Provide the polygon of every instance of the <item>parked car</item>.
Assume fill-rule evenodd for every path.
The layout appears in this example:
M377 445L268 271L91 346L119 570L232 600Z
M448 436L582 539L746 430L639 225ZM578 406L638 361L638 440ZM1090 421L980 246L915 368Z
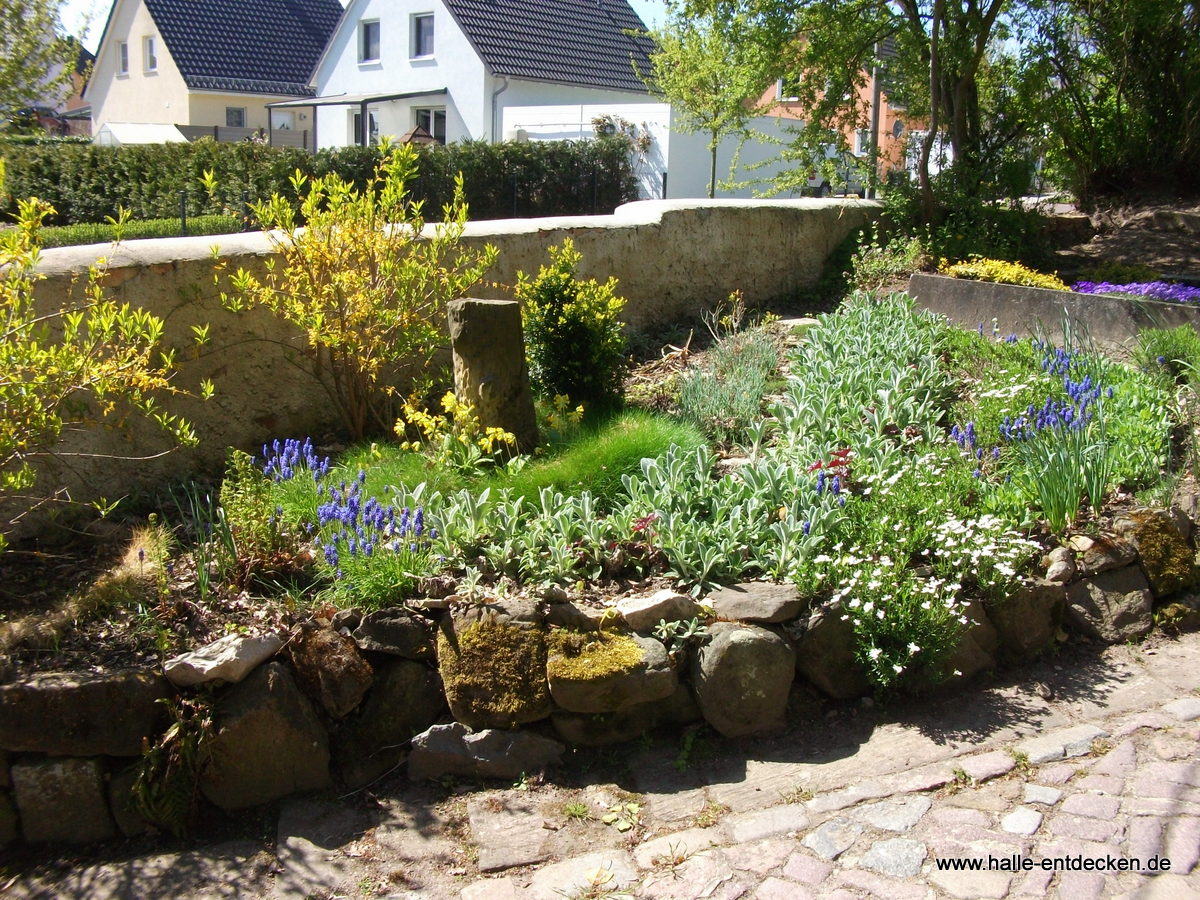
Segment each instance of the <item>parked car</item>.
M851 194L862 196L865 192L861 177L862 163L855 157L848 153L837 155L832 152L828 159L833 163L831 172L829 166L811 169L808 174L806 191L815 197L843 196Z

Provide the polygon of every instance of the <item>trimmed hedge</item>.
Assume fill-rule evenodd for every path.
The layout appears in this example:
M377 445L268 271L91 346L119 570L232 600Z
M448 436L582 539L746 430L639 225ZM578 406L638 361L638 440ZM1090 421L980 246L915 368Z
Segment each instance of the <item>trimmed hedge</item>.
M43 247L48 248L113 242L115 233L115 227L108 223L80 223L72 225L43 227L40 233ZM180 218L164 218L127 222L122 231L122 240L181 236ZM244 220L238 216L218 215L188 217L186 231L187 235L212 235L236 233L244 229Z
M310 175L334 171L360 186L366 183L378 157L377 148L351 147L311 154L296 148L276 148L250 142L218 143L204 139L195 142L111 147L66 143L34 145L0 141L0 155L6 160L8 172L3 213L8 218L15 212L16 198L36 196L50 203L56 211L46 224L101 223L126 207L134 220L178 217L180 191L187 191L187 215L239 214L244 191L253 200L264 199L274 192L292 196L290 178L297 169ZM451 197L455 173L463 172L471 219L605 213L638 196L626 143L612 140L488 144L479 142L421 147L419 176L412 188L415 196L426 201L427 216L434 219ZM217 198L208 198L200 184L204 171L212 169L220 186Z

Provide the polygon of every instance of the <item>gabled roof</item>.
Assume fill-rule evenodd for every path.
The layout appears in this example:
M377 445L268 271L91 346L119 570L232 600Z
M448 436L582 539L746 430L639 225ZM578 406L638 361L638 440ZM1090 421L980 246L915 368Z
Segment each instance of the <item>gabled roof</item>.
M144 0L168 50L189 89L303 96L310 95L309 78L314 66L344 12L338 0Z
M635 75L634 66L647 75L651 71L648 55L654 47L650 40L631 36L628 32L645 32L645 25L625 0L443 0L493 75L645 93L646 85Z

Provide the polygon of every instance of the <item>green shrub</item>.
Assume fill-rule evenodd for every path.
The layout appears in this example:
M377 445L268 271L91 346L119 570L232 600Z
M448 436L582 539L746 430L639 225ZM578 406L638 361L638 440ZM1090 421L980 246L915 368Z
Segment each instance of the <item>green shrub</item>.
M110 223L82 223L73 225L46 227L41 232L42 246L48 248L112 242L117 239L117 226ZM130 240L181 236L182 232L179 218L130 221L120 228L120 240ZM187 218L186 233L190 235L214 235L235 233L243 230L244 222L240 217L224 215L207 215Z
M726 335L709 352L709 364L704 370L690 372L682 381L679 404L682 415L699 426L709 437L720 442L736 442L743 437L750 426L761 417L762 403L770 378L777 372L779 364L777 343L771 334L761 327Z
M1068 286L1056 276L1043 274L1032 270L1018 263L982 258L939 267L941 274L959 278L1023 286L1045 288L1053 290L1069 290Z
M623 377L627 369L624 334L618 317L626 301L615 293L617 281L612 277L604 285L592 279L584 281L576 278L576 270L582 257L568 237L561 246L548 248L552 264L540 268L536 278L519 271L515 296L521 302L531 382L536 393L545 399L564 394L573 403L582 403L590 408L611 406L620 399Z
M872 292L879 290L891 282L908 276L924 267L928 259L922 241L915 237L896 237L882 244L876 236L861 244L851 260L851 285L855 290Z

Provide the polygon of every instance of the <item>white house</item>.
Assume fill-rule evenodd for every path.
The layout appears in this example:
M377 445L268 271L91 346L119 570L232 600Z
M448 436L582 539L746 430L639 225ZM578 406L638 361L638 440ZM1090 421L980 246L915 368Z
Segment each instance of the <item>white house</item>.
M645 27L625 0L351 0L313 74L316 98L271 104L278 113L310 106L315 112L317 147L332 147L369 143L386 134L398 138L419 126L439 141L504 140L504 110L509 107L578 104L610 106L648 101L647 90L636 71L649 72L650 41L637 36Z

